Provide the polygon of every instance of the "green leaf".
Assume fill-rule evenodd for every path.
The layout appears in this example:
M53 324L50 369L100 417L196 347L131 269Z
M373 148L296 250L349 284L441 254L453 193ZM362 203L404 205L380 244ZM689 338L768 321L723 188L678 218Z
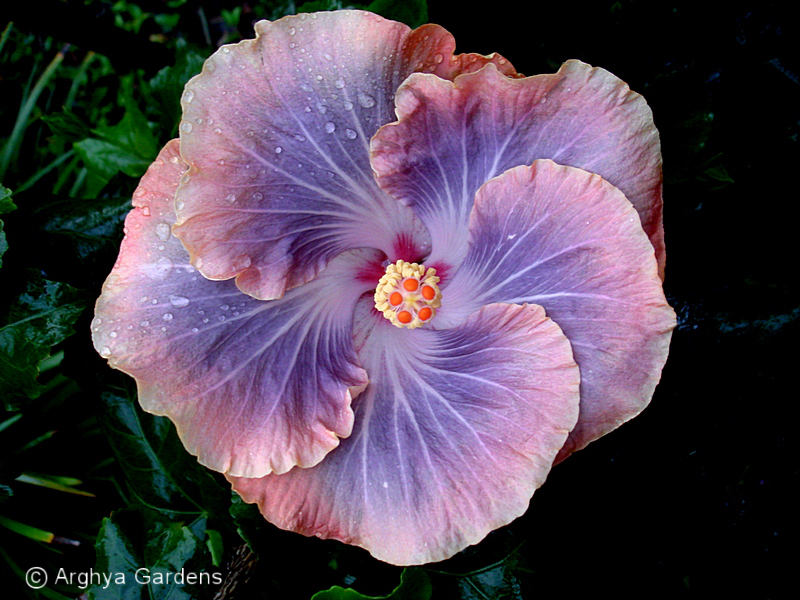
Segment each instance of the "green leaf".
M190 78L199 73L205 60L204 56L194 51L179 49L175 65L161 69L149 82L150 93L152 97L152 105L158 107L158 118L163 129L172 135L176 134L176 129L181 118L182 112L180 101L185 85Z
M125 217L133 209L129 197L115 197L110 198L81 200L75 199L58 200L43 208L39 214L46 221L43 227L45 231L57 235L70 246L66 251L71 256L76 256L86 263L94 258L104 248L116 255ZM96 265L87 265L87 268L92 268Z
M2 257L8 248L8 244L6 238L4 230L4 222L0 219L0 267L2 267Z
M392 20L401 22L406 24L413 28L419 27L428 21L427 0L375 0L366 6L366 10L370 11Z
M79 117L67 110L63 111L43 116L42 119L50 128L55 136L66 142L70 143L80 141L90 136L90 127Z
M16 206L11 199L12 194L11 190L0 185L0 214L4 214L16 210Z
M100 396L103 409L99 417L128 487L136 502L171 517L188 516L225 515L229 494L218 485L208 471L186 452L176 433L174 426L167 418L146 414L138 405L135 392L122 386L114 387L109 386Z
M77 155L83 160L89 174L85 189L85 197L94 198L113 177L120 172L135 178L141 177L157 155L159 148L158 139L153 135L146 118L129 94L125 94L123 100L125 115L117 125L109 127L101 127L91 131L93 136L74 144Z
M31 275L25 291L11 306L5 326L0 327L0 395L4 398L8 411L17 408L10 399L24 394L33 399L41 393L43 387L36 381L39 371L39 363L49 355L52 346L62 341L74 333L72 326L84 308L86 303L79 299L77 290L64 283L45 280L36 271L30 271Z
M205 532L204 518L188 526L180 522L174 522L158 512L139 506L132 506L114 513L104 520L95 547L97 557L96 572L113 576L110 584L93 585L89 592L89 597L98 600L162 600L191 600L200 596L202 589L221 582L220 574L207 571L210 567L209 554L206 545L196 532ZM199 578L192 583L188 580L193 577Z
M0 214L9 213L17 208L11 199L12 191L0 185ZM2 267L2 257L8 248L8 246L4 230L4 224L2 220L0 220L0 267Z
M351 588L343 588L339 586L335 586L327 590L314 594L311 600L430 600L432 593L432 588L429 578L425 572L417 568L407 568L402 571L400 584L389 594L384 596L367 596L360 593Z

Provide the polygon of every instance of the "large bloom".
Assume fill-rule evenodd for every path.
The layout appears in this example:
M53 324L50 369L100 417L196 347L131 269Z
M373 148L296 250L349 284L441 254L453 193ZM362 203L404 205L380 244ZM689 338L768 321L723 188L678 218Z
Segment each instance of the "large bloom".
M344 11L291 17L257 24L258 39L220 48L184 90L181 138L166 145L135 193L119 258L98 301L93 330L95 346L111 365L136 377L143 409L172 418L187 449L205 465L226 474L239 494L279 527L363 546L379 558L399 565L442 560L522 514L553 464L639 413L650 400L665 360L675 317L662 292L661 164L658 136L647 103L609 72L570 60L556 74L522 78L502 56L454 55L454 40L443 28L429 24L414 31L366 12ZM408 276L399 260L435 269ZM381 280L388 265L399 265L400 275Z

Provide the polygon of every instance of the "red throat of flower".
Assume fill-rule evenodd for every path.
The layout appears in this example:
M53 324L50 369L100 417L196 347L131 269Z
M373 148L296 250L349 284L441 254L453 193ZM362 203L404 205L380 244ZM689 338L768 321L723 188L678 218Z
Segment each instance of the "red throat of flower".
M432 320L441 304L441 293L438 287L439 281L435 269L399 260L387 266L385 273L377 285L374 297L376 309L380 312L397 327L412 329L420 327Z

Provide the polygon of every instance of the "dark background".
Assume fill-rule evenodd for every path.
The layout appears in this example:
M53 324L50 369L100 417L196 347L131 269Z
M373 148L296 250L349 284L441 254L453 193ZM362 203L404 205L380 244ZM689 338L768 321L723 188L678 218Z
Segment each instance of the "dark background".
M573 57L612 71L648 100L661 133L665 174L666 294L679 318L667 364L651 406L640 416L555 468L525 516L447 562L426 567L435 598L555 598L599 593L626 597L796 598L798 466L796 371L800 309L797 253L800 104L799 21L786 2L699 2L485 3L474 9L463 2L430 0L429 19L453 32L460 52L501 53L526 75L555 71L562 62ZM107 515L136 501L125 487L115 430L106 414L108 385L125 395L89 344L89 307L74 326L78 333L55 348L64 350L63 376L69 378L69 390L22 407L37 418L35 431L62 430L61 442L37 460L84 472L85 486L97 495L90 500L49 496L31 501L22 490L4 506L17 511L23 503L52 529L82 528L80 548L62 547L52 564L94 565L92 538ZM397 582L401 569L375 562L362 551L282 532L239 518L259 555L241 598L305 598L332 585L351 585L365 594L387 594ZM146 21L139 34L115 30L107 4L50 1L0 9L45 47L45 38L106 54L119 75L143 68L148 77L174 61L174 53L152 37L159 27ZM122 225L117 214L111 241L76 268L69 255L52 256L60 242L46 234L55 207L44 217L38 207L68 201L40 189L15 198L20 210L4 216L10 248L0 272L5 292L19 285L20 274L33 266L49 277L75 285L91 305L114 259ZM210 55L221 31L211 17L242 2L188 2L180 34ZM103 190L100 199L128 198L137 179L119 175ZM19 80L5 73L0 81L3 103L17 110ZM244 4L238 28L245 38L261 3ZM221 523L227 554L239 542L234 525ZM196 15L199 5L209 17L211 46ZM163 1L142 0L137 4L153 12L164 9ZM0 530L0 549L18 543ZM4 115L1 133L7 136L13 121ZM30 593L16 582L9 589ZM74 587L60 591L74 598Z

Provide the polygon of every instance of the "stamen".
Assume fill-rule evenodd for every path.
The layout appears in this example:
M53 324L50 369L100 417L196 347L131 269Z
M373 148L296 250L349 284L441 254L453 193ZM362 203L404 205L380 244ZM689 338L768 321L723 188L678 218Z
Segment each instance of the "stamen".
M426 268L422 265L400 260L386 267L386 272L377 285L374 297L376 308L397 327L413 329L419 327L428 322L436 315L435 309L441 307L441 294L438 288L439 278L435 275L436 271L432 268Z

